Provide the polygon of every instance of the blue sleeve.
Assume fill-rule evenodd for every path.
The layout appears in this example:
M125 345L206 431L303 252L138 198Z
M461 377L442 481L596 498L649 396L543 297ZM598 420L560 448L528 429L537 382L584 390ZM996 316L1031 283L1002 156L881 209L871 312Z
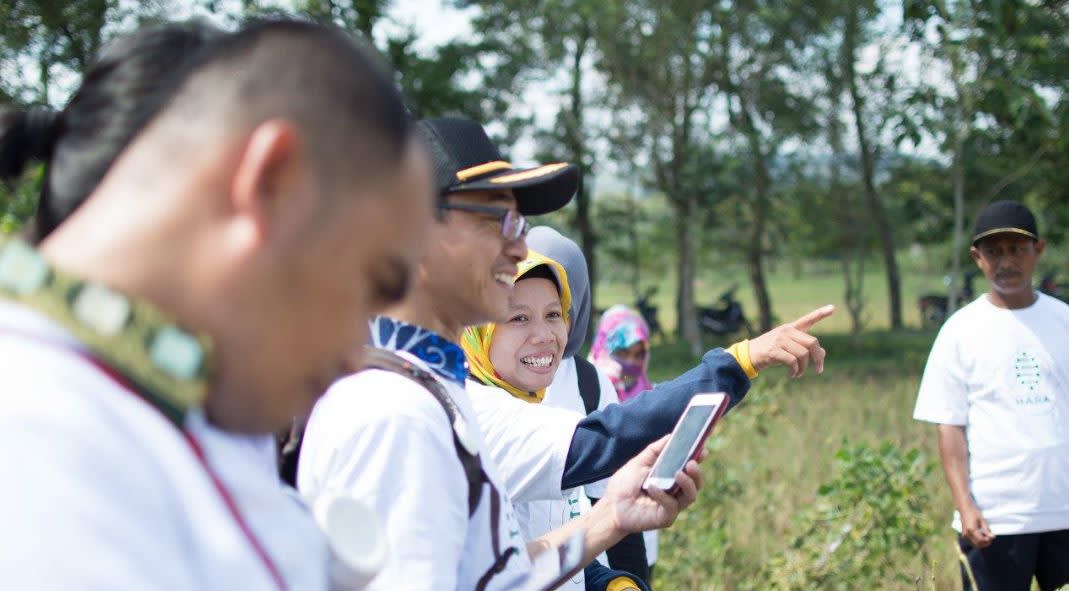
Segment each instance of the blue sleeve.
M662 383L622 404L615 404L594 412L579 422L571 442L562 479L562 489L571 488L608 477L647 446L670 432L695 394L706 392L726 392L731 398L729 410L739 403L749 390L750 382L743 370L729 353L719 348L705 353L700 364L675 379Z
M650 591L645 583L637 577L625 571L615 570L603 565L599 561L595 560L584 569L585 587L585 591L604 591L610 582L620 576L626 576L635 582L642 591Z

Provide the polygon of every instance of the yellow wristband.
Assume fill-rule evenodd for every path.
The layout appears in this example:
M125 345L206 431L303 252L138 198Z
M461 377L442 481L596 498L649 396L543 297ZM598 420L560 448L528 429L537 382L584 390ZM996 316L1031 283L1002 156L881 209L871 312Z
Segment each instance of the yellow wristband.
M606 591L626 591L629 589L640 589L639 585L634 580L629 577L624 576L620 576L610 581L606 588Z
M749 340L743 340L730 346L726 351L733 357L743 370L748 378L752 379L758 376L758 372L751 362L749 344Z

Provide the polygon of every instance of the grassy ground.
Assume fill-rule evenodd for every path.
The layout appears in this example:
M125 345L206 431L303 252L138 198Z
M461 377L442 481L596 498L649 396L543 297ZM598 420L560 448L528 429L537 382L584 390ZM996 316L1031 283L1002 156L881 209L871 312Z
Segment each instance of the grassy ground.
M920 448L929 462L936 459L935 428L911 420L919 377L932 335L924 333L883 333L871 333L858 342L836 335L822 336L830 355L827 370L823 376L808 375L798 380L786 380L783 370L772 370L758 378L745 403L721 425L712 447L718 459L708 463L705 472L710 485L688 517L663 535L657 582L659 589L762 589L761 573L773 557L786 550L790 542L801 533L793 517L814 504L819 486L833 477L835 453L844 442L878 444L887 440L902 449ZM959 584L950 521L951 502L939 468L934 468L925 481L925 494L930 497L926 516L937 529L920 554L873 557L896 563L892 571L906 580L889 580L879 584L882 589L918 589L950 589ZM656 347L653 358L667 363L658 363L655 378L666 379L688 364L685 348L675 344ZM717 481L730 480L731 487L718 486Z
M826 264L810 264L800 269L790 269L783 265L768 275L768 287L775 315L782 320L793 319L821 305L832 303L840 307L840 312L822 324L822 330L829 332L847 332L850 328L850 319L843 304L844 298L843 279L835 266ZM697 305L712 305L722 292L732 285L739 285L736 295L751 321L756 321L757 311L749 281L741 267L705 271L696 280ZM946 293L941 273L929 271L919 266L907 266L902 269L902 293L904 321L909 326L920 327L920 318L916 305L917 297L924 293ZM863 284L866 303L863 314L864 328L874 330L888 328L888 294L882 269L873 263L866 272ZM642 287L653 285L658 288L654 301L659 307L659 317L664 327L676 327L674 274L669 273L656 277L649 277L642 281ZM597 307L603 309L615 303L633 303L635 298L631 285L622 281L601 281L598 286Z
M818 333L829 354L826 374L788 381L780 368L759 377L743 406L725 420L711 442L714 457L704 465L707 485L696 506L661 537L661 557L654 582L659 590L769 589L768 566L803 534L797 516L814 508L819 487L835 477L837 450L844 444L889 442L903 450L918 448L931 466L916 497L924 499L923 519L935 529L918 551L865 556L865 560L890 566L891 576L874 584L870 581L832 581L813 588L946 589L960 588L953 533L949 526L952 505L937 460L935 429L911 419L919 378L934 334L914 328L896 332L886 331L886 290L878 267L866 276L869 329L856 340L848 335L849 321L843 312L821 324ZM792 318L824 303L842 303L841 277L827 269L796 273L784 268L768 278L774 306L780 319ZM652 352L651 374L655 381L671 378L692 366L694 361L684 345L670 341L658 344ZM905 271L903 292L907 325L920 325L914 302L919 293L943 290L939 274ZM748 314L754 311L749 286L739 272L728 271L699 280L699 301L710 302L727 284L740 283L739 296ZM629 286L605 282L599 286L598 306L634 300ZM674 326L671 277L661 277L658 300L664 325Z

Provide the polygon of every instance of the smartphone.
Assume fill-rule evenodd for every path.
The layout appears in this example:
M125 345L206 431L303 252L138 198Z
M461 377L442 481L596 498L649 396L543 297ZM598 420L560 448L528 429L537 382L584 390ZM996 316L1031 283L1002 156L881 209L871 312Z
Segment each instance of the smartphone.
M705 393L694 396L674 428L670 438L643 484L644 491L656 488L674 493L677 487L675 480L676 474L681 471L689 460L697 458L705 441L720 418L726 411L731 398L725 393Z

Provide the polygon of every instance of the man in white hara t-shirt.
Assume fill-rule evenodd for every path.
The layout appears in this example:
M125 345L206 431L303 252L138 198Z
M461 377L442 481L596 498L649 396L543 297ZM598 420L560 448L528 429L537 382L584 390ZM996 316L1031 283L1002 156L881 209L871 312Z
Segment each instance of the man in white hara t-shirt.
M927 362L913 418L938 424L940 456L956 509L953 526L960 532L959 542L979 589L986 591L1028 591L1034 576L1044 591L1057 589L1069 582L1069 306L1032 289L1033 270L1045 247L1031 212L1018 202L1000 201L989 204L977 217L970 255L988 280L989 290L949 318L938 334ZM963 587L971 589L970 577L963 570Z

